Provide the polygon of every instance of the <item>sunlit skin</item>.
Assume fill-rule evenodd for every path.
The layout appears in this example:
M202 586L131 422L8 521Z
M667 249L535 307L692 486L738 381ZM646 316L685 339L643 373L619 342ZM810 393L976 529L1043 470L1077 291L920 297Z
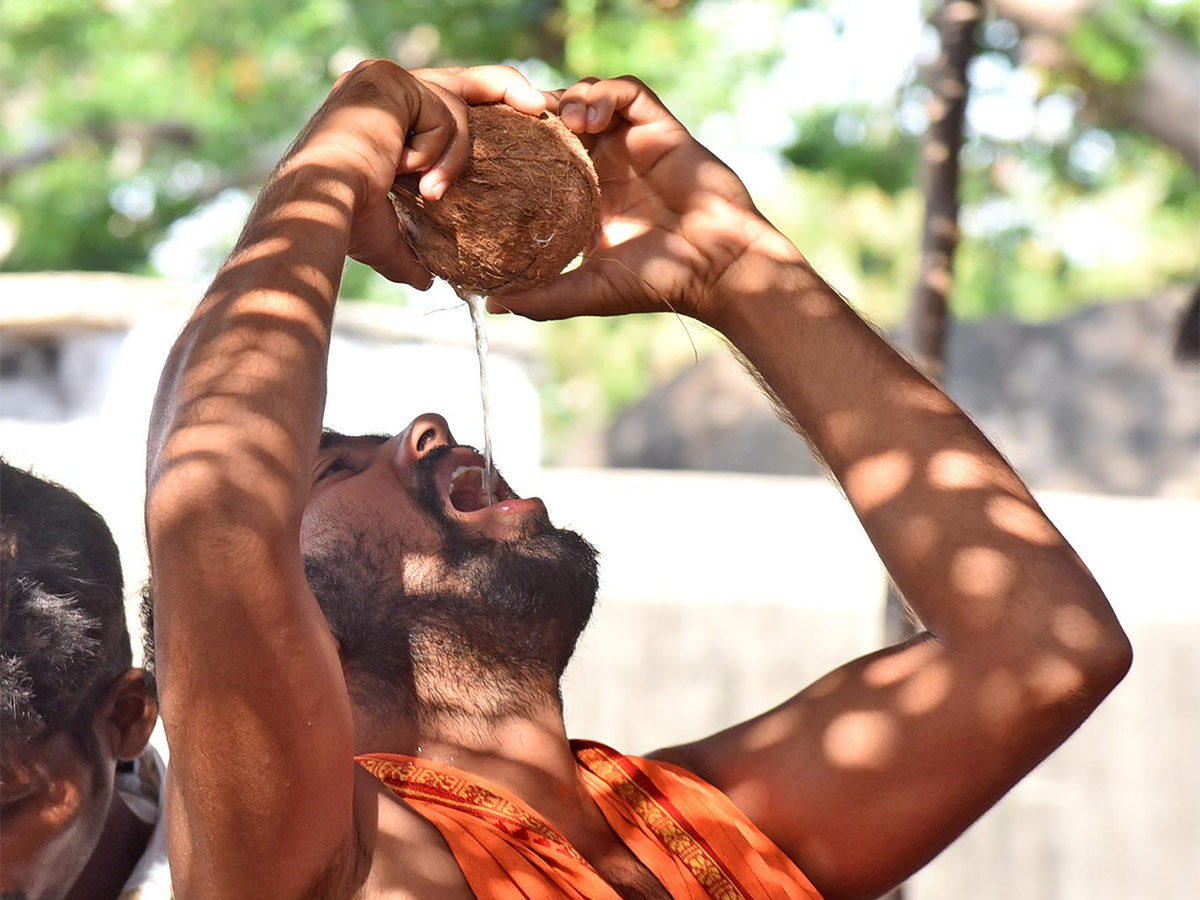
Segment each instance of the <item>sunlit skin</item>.
M3 826L0 830L0 893L23 891L30 897L62 897L71 886L98 842L111 796L111 786L98 781L72 736L57 733L26 748L6 748L0 769Z
M132 670L116 684L94 718L93 729L98 758L89 761L77 737L60 731L24 744L12 738L0 744L0 895L33 900L114 900L145 847L154 826L138 818L115 790L115 769L118 759L135 759L145 747L156 718L156 708L145 692L140 670Z
M267 185L238 242L171 354L159 390L149 439L147 524L156 598L158 665L173 772L167 818L177 897L308 896L317 884L328 897L470 898L473 894L440 834L351 761L356 749L428 755L513 791L557 828L628 898L662 898L663 890L616 838L581 789L553 684L542 685L544 701L499 722L474 718L476 684L417 672L417 690L436 686L461 714L381 718L351 704L336 644L304 577L300 553L357 528L382 541L387 575L407 586L459 587L441 562L438 531L415 501L412 474L420 457L455 442L443 419L424 415L392 437L351 439L319 447L326 356L338 280L346 253L421 289L431 281L400 237L385 194L397 172L422 172L421 191L431 199L462 171L465 103L504 101L529 114L551 107L582 138L596 164L603 191L601 230L580 267L532 293L491 298L489 308L539 319L676 310L717 329L743 354L825 459L898 586L929 630L910 641L849 662L774 709L708 738L652 754L690 769L727 794L832 900L875 897L932 858L1070 734L1125 674L1130 647L1097 584L1007 464L957 407L878 337L755 208L743 185L634 78L587 81L544 95L504 67L410 73L376 62L344 75ZM465 531L509 542L546 514L538 501L508 500L509 509L455 510L446 471L438 471L438 503Z

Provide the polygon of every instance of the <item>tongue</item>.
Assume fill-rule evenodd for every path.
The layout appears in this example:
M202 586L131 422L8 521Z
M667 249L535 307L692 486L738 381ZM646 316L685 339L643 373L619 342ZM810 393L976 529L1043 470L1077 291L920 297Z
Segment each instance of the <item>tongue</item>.
M449 498L454 508L460 511L470 512L485 508L488 504L483 482L484 476L484 470L480 467L463 467L452 478L449 489Z

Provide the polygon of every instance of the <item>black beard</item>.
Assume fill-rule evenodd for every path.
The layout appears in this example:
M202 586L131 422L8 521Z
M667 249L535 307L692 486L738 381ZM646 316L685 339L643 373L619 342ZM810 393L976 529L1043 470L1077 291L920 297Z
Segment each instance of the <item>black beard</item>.
M406 592L396 574L397 549L385 537L360 531L304 557L306 576L338 642L353 702L377 715L392 715L415 721L429 716L496 719L522 714L548 702L560 703L558 683L592 611L598 586L597 551L576 532L553 527L546 516L531 520L520 538L504 542L467 534L446 512L434 476L436 464L452 448L440 448L419 461L417 503L442 535L442 559L455 584L441 591Z

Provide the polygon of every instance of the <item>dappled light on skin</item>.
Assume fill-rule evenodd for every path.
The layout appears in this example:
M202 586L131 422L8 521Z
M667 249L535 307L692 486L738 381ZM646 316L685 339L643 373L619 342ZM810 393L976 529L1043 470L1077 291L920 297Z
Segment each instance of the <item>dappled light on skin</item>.
M928 384L923 382L912 383L889 386L889 391L895 395L897 400L913 411L917 411L951 416L959 414L958 408L949 397L940 391L930 389Z
M772 260L755 257L741 260L739 266L738 291L749 295L768 294L778 283L777 271ZM828 317L832 315L831 308L825 303L805 298L802 307L802 314L810 318Z
M38 814L39 824L48 832L57 832L68 824L77 814L83 802L82 788L85 786L71 779L55 779L47 790L45 801Z
M823 422L823 429L830 439L847 444L856 444L862 441L869 433L870 425L867 419L856 410L840 409L828 415Z
M260 292L251 297L242 296L231 302L231 314L235 316L250 315L267 315L282 321L290 320L322 333L325 327L318 312L309 306L298 312L295 308L295 297L283 290L268 292ZM317 280L320 276L312 273L311 280ZM296 271L301 271L299 266Z
M1059 703L1065 698L1075 695L1082 690L1086 682L1084 674L1079 667L1061 655L1046 655L1030 664L1026 678L1034 702L1047 705Z
M896 698L896 706L899 711L908 715L916 716L930 713L940 706L952 693L954 676L951 666L944 662L934 662L923 667L899 688Z
M209 424L197 424L174 431L165 448L163 472L158 487L164 490L171 489L170 478L181 478L181 489L187 493L187 484L215 476L246 495L247 499L254 497L253 517L260 518L264 512L281 524L289 519L286 504L278 500L273 504L264 494L262 480L264 476L282 478L291 470L290 461L291 454L278 454L268 457L258 456L258 466L235 470L224 465L222 449L235 444L245 433L234 423L214 422ZM267 415L254 415L246 411L245 416L253 419L264 434L280 431L278 423Z
M951 561L948 574L948 586L966 599L961 611L961 619L964 626L973 630L982 631L993 628L1000 622L1006 607L1006 594L1013 586L1016 574L1011 563L1002 552L986 547L969 547L957 552Z
M847 672L842 669L837 669L822 677L806 689L806 695L817 700L831 695L843 687L848 677Z
M1099 623L1093 615L1081 606L1071 605L1053 611L1051 622L1051 632L1065 647L1076 652L1085 653L1099 649L1102 644L1104 633Z
M957 450L943 450L934 454L928 462L927 472L930 483L935 487L948 490L962 490L983 488L991 485L991 470L976 454Z
M1045 547L1062 546L1065 542L1062 537L1038 509L1020 499L1005 495L999 495L987 499L984 504L986 514L991 522L1003 531L1017 538Z
M933 516L913 515L906 521L904 530L897 538L899 550L909 559L918 562L926 558L938 545L941 538L939 523Z
M787 740L801 724L799 715L767 717L752 726L745 738L744 747L745 751L751 753L772 748Z
M605 246L611 247L640 238L651 230L651 226L647 221L624 218L608 222L603 227L603 241Z
M998 668L988 673L984 678L977 695L979 718L990 735L997 738L1007 736L1012 725L1023 712L1022 689L1017 677L1008 669Z
M823 746L830 761L838 767L860 770L876 770L885 768L894 758L898 747L899 732L893 717L887 712L868 710L857 710L839 714L828 724L823 737Z
M402 580L402 590L409 595L416 595L433 589L455 575L437 552L418 553L411 550L405 553Z
M273 255L283 255L289 253L293 249L294 243L291 238L283 236L277 236L261 240L242 251L238 259L239 264L250 263L261 260Z
M899 495L908 485L912 479L914 468L910 455L902 450L896 449L862 459L849 467L844 477L845 489L856 497L863 515L871 513Z
M950 567L949 584L951 588L969 597L981 599L995 599L1007 594L1014 586L1017 573L1015 567L1005 554L991 547L975 546L957 551Z
M870 662L863 671L863 682L872 687L888 687L899 683L911 677L928 663L928 654L919 652L916 647L906 652L887 654Z

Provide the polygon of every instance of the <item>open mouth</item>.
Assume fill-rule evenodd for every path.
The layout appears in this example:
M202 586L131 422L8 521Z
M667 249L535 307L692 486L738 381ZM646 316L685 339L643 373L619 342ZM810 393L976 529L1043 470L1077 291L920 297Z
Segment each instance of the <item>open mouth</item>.
M483 458L472 452L473 459L463 459L450 473L447 495L453 508L461 512L475 512L502 501L518 499L516 495L493 468L490 480L485 471Z

